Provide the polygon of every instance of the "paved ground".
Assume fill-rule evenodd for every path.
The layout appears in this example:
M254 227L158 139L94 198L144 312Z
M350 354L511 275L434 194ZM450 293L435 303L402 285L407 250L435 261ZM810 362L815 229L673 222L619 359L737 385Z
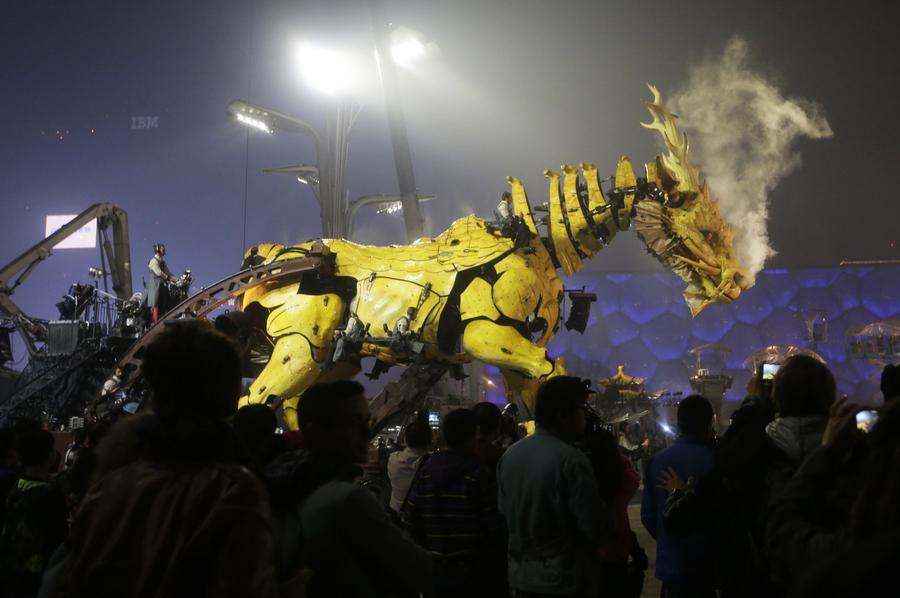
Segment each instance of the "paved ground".
M636 534L639 542L648 555L649 561L649 567L645 579L642 597L651 598L657 598L660 596L661 586L660 582L655 577L654 572L655 568L656 548L655 542L640 522L640 492L638 492L635 498L629 506L629 516L631 528Z

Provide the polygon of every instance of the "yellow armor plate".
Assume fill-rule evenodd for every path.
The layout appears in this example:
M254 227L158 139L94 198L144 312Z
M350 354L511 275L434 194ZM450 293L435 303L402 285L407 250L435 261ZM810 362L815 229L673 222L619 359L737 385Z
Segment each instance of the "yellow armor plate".
M460 297L460 316L463 321L478 317L485 317L491 320L495 320L500 316L500 312L496 308L492 299L492 291L490 283L480 278L475 278L462 293Z
M629 157L623 156L618 163L615 176L616 186L620 188L634 187L637 181ZM624 206L619 209L617 223L618 228L623 231L629 228L631 210L634 202L635 197L634 193L625 194L624 201Z
M570 231L574 233L575 240L579 245L578 249L588 258L599 252L602 248L602 243L592 233L577 194L578 169L568 164L562 167L565 174L564 181L564 192L566 211Z
M556 257L566 276L570 276L582 268L582 261L570 239L564 213L565 209L560 193L560 174L547 170L543 173L549 180L549 231Z
M508 176L507 180L511 187L511 193L513 200L513 209L514 213L523 219L528 229L534 236L538 236L538 231L535 224L530 204L527 198L526 192L522 183L514 177Z
M535 312L541 297L541 289L537 275L533 270L526 268L513 268L505 271L494 284L492 290L493 305L504 315L517 321L526 321L529 316Z

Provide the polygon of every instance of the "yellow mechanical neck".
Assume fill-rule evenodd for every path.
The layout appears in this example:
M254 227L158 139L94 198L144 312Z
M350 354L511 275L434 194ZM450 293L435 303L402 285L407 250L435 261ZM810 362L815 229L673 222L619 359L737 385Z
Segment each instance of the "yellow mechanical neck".
M588 259L600 251L618 232L627 230L630 226L630 217L635 198L635 193L626 193L620 200L611 202L604 195L595 165L583 162L578 168L568 165L562 166L563 175L547 169L544 173L549 180L548 225L548 240L558 265L568 277L582 269L584 259ZM513 177L506 177L512 188L513 210L535 237L539 235L532 210L522 183ZM633 189L637 182L629 157L621 157L617 166L615 179L617 188Z

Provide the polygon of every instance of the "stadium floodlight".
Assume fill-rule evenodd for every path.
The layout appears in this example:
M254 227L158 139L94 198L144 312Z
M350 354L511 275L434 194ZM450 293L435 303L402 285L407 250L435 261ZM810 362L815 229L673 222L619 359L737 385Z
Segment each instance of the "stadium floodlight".
M305 43L299 48L298 55L301 73L309 85L326 94L333 95L347 90L354 82L356 78L356 65L351 57L340 52Z
M426 52L426 45L423 43L421 34L406 27L399 27L392 30L390 34L390 52L394 62L398 65L403 67L407 67L423 57Z

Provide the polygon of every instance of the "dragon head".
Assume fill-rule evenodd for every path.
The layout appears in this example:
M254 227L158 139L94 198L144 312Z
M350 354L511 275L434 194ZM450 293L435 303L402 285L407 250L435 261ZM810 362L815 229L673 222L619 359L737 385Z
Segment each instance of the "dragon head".
M711 303L730 303L755 284L752 275L739 262L735 253L732 229L722 216L717 201L713 198L705 181L701 182L698 168L689 161L687 137L676 127L676 117L662 104L660 92L653 85L648 85L655 99L646 105L654 120L641 126L659 132L668 150L667 154L646 165L647 184L655 184L657 191L655 198L636 202L632 221L640 238L646 243L649 252L688 283L684 296L694 317Z

